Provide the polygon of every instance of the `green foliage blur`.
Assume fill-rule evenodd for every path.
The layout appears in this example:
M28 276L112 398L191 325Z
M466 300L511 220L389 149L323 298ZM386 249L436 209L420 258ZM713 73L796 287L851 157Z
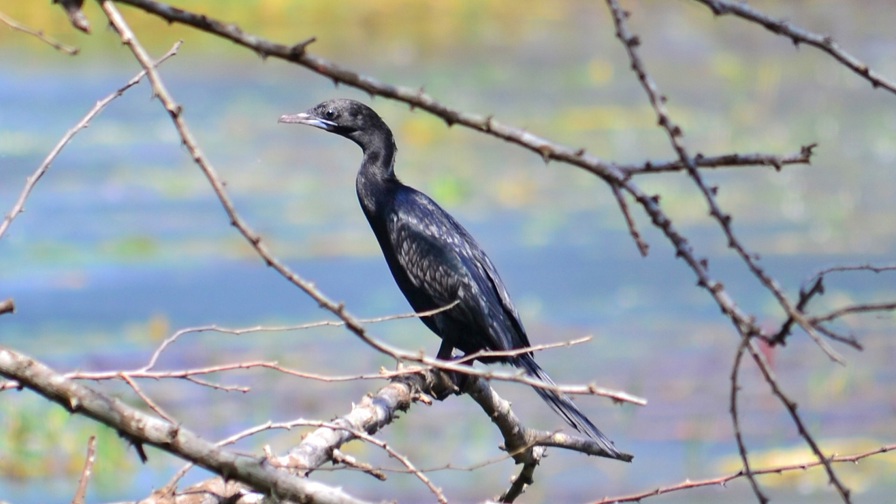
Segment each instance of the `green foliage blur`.
M122 485L121 477L127 478L137 461L136 456L118 436L114 431L98 423L80 416L70 414L61 407L49 407L45 399L32 394L16 394L8 392L3 396L4 406L3 413L0 417L0 429L4 434L0 439L0 474L6 479L27 484L34 478L61 477L72 482L72 493L84 467L90 435L96 437L96 464L92 484L99 488Z
M494 29L496 21L500 27L500 38L505 42L527 31L511 13L519 9L519 3L507 0L470 1L466 0L427 1L387 0L373 2L366 0L349 0L334 2L310 2L294 0L266 0L262 2L250 2L242 0L182 0L165 3L196 13L207 13L217 19L235 23L246 32L263 35L267 39L285 44L293 44L313 36L322 42L314 47L343 52L367 44L372 37L383 43L401 44L408 40L415 40L415 51L442 50L464 44L472 34ZM86 36L73 29L61 8L44 2L0 1L3 12L25 25L36 28L67 43L76 43L81 47L109 51L118 49L94 37ZM223 43L198 31L175 25L169 28L166 22L151 16L133 14L132 8L122 4L120 8L133 29L140 34L141 41L151 49L162 48L156 34L164 38L166 45L173 35L181 38L192 47L212 47L219 51ZM567 17L570 10L578 8L578 2L537 2L526 6L531 19L555 20ZM95 2L85 2L84 11L91 23L93 32L105 29L105 18ZM9 30L0 30L0 44L39 44Z

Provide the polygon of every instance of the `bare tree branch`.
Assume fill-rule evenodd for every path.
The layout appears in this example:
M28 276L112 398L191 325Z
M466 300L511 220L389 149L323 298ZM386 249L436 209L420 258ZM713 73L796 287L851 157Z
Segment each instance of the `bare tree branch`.
M651 497L708 486L724 486L731 481L748 476L748 471L742 470L730 475L695 481L688 480L678 484L659 488L652 490L624 496L607 497L591 504L612 504L633 502L637 503ZM804 471L821 466L823 464L817 460L751 470L750 475L778 475L791 472ZM896 450L896 444L889 444L873 450L853 455L846 455L834 456L830 458L830 463L850 463L855 464L866 458Z
M480 358L507 357L521 354L571 346L589 341L590 337L563 342L540 345L505 351L483 351L468 355L452 361L444 361L427 357L420 352L410 352L389 346L371 337L372 343L384 349L384 353L400 362L407 361L418 363L425 367L400 368L394 371L382 370L374 374L334 376L309 373L283 367L274 362L246 361L197 368L162 371L153 371L162 352L179 337L194 332L214 331L232 334L242 334L254 332L294 330L325 326L343 326L341 322L323 321L293 326L273 327L258 326L247 328L228 329L216 326L206 326L183 329L176 332L159 346L147 364L137 369L96 372L84 371L72 372L65 376L74 379L99 381L129 378L148 379L194 379L198 376L240 369L264 368L295 376L327 382L352 381L363 379L385 379L417 373L425 369L437 369L491 380L513 382L571 395L596 395L610 398L617 402L636 404L642 406L647 404L646 399L625 392L603 388L594 384L580 385L565 385L547 384L520 373L504 373L473 368L464 364ZM399 315L366 319L374 322L407 316ZM246 388L211 385L216 388L246 392Z
M185 427L167 422L143 413L119 400L107 396L67 378L44 365L11 349L0 346L0 374L62 406L71 413L84 415L112 428L128 439L154 446L214 472L242 482L267 494L300 501L308 499L323 503L356 504L362 502L338 489L289 474L275 468L259 458L242 456L224 449L202 439Z
M648 73L637 51L641 41L628 30L627 23L628 13L621 8L617 0L607 0L616 28L616 34L626 50L634 72L645 91L658 119L659 126L665 130L671 145L686 168L688 174L702 193L709 208L709 213L719 224L728 241L729 248L734 249L753 274L774 296L780 305L816 342L832 360L843 362L821 339L815 327L798 312L780 288L775 280L758 265L755 255L748 252L745 247L736 237L731 226L731 216L722 211L715 198L716 191L707 187L682 142L683 130L673 122L665 104L667 100L659 91L658 87ZM781 388L761 354L757 352L751 337L761 333L754 321L740 318L736 312L727 313L731 318L744 343L771 389L788 411L800 434L824 466L832 483L844 502L850 503L849 491L836 475L832 467L814 439L805 427L794 403ZM765 497L751 478L758 499L764 503ZM724 312L726 306L721 305Z
M704 156L699 153L692 160L695 166L699 168L717 168L755 166L772 166L776 171L780 171L783 166L794 164L810 164L813 150L818 145L814 143L802 147L799 153L781 156L757 153L751 154L731 154L716 156ZM667 172L683 171L684 165L680 160L661 163L646 162L643 166L618 166L619 170L625 175L643 175Z
M621 211L623 215L630 234L632 237L642 257L647 257L649 250L649 246L643 238L637 227L636 222L631 214L623 193L618 185L612 185L612 190Z
M261 37L244 32L238 25L221 21L204 14L195 13L153 0L115 0L119 3L131 5L171 22L181 23L226 39L251 50L263 58L274 57L295 63L330 79L337 84L343 83L374 95L389 98L406 103L413 109L420 109L442 119L449 125L460 125L520 146L537 154L546 160L555 160L582 168L606 180L622 180L626 171L634 173L647 170L646 165L629 166L607 163L587 154L584 149L568 147L551 141L520 128L501 123L492 116L464 112L444 105L418 88L391 85L365 75L360 74L326 59L309 53L306 48L315 40L311 38L290 46L271 42ZM780 159L780 165L795 163L807 163L812 151L804 148L800 155L780 156L761 154L744 155L733 154L711 157L707 167L720 167L725 159L732 161L733 165L740 165L751 156L761 164L776 165L776 159ZM649 166L662 166L661 171L684 170L685 166L680 160L649 163ZM691 163L702 166L703 161L692 158Z
M80 130L85 129L96 116L104 110L106 106L138 83L146 74L145 69L136 75L122 87L97 102L91 110L73 127L64 135L33 174L26 179L26 183L18 199L0 225L0 237L1 239L14 219L24 211L25 202L40 179L49 169L51 164L65 147ZM156 61L148 64L153 68L176 54L182 44L178 42L164 55Z
M0 12L0 21L10 27L10 28L36 37L47 44L60 51L73 56L79 54L79 49L59 42L47 36L40 30L35 30L19 23L2 12Z
M447 504L448 501L442 491L434 485L428 477L415 467L413 463L406 457L389 446L384 442L373 437L365 431L352 428L350 429L341 424L321 422L302 422L303 425L318 426L318 431L322 429L347 431L354 439L359 439L379 447L388 453L390 457L398 461L412 474L424 484L440 504ZM330 450L329 458L335 462L338 462L334 455L338 452L338 447ZM363 469L366 472L370 473L372 469L368 467ZM346 458L343 454L341 461L346 464ZM353 460L350 462L355 466L360 466ZM377 475L377 479L383 479L381 475Z
M533 459L522 464L520 472L513 480L510 487L496 499L497 502L506 503L512 503L524 493L526 488L534 483L534 472L538 465L540 459L536 460Z
M80 476L77 490L72 500L72 504L84 504L86 496L87 486L91 477L96 457L96 436L90 436L88 443L88 447L84 467Z
M738 381L742 361L748 345L750 344L750 338L744 336L736 352L734 361L730 377L731 387L729 398L729 409L739 454L743 464L743 469L742 473L746 476L754 493L761 504L766 504L769 500L759 485L754 473L751 469L746 445L743 436L740 424L740 418L737 405L740 388Z
M717 17L729 14L760 25L774 33L789 38L797 46L802 43L815 47L828 54L861 77L869 81L874 88L881 87L896 95L896 84L873 71L865 64L841 48L832 37L815 34L799 27L785 20L773 18L751 7L745 2L737 2L726 0L695 0L707 6Z
M877 273L896 271L896 265L887 265L877 266L869 264L861 265L846 265L826 268L812 275L801 287L796 308L800 313L805 313L808 303L815 297L823 294L825 290L824 281L828 274L834 273L867 271ZM896 310L894 303L885 302L848 306L821 316L812 316L807 319L814 325L834 320L848 314L865 312L891 311ZM771 345L784 345L787 337L790 333L794 321L793 317L788 317L777 333L765 338ZM862 346L854 337L839 335L822 326L818 326L817 329L832 339L842 342L860 350Z

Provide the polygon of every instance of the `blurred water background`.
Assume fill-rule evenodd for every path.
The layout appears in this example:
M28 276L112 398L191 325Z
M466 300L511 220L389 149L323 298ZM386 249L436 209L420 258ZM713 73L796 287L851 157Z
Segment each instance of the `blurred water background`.
M535 343L594 336L587 345L542 353L538 360L560 383L593 382L647 397L648 407L614 406L607 400L580 398L580 407L636 461L629 465L551 450L524 502L576 502L732 473L740 468L728 413L729 375L738 339L709 297L637 208L633 211L652 249L648 259L640 258L610 193L597 178L517 148L331 82L317 75L121 6L124 14L150 52L159 56L181 38L185 45L161 72L204 152L222 175L239 211L278 257L361 318L408 312L355 200L353 182L361 151L344 140L309 128L277 125L279 114L301 111L329 97L346 96L370 102L394 129L399 146L398 175L439 201L472 231L499 267ZM329 318L313 302L267 267L236 232L145 82L116 101L64 150L0 243L0 298L15 298L17 313L0 318L0 341L63 370L134 369L144 364L160 341L177 329L208 324L234 327L304 323ZM871 86L821 53L732 18L716 18L694 2L627 2L643 56L693 151L790 153L811 142L820 143L811 166L705 171L744 241L792 296L812 273L831 264L893 263L896 241L893 222L896 97ZM177 5L236 22L247 31L287 44L317 36L308 50L381 80L423 89L449 106L484 114L620 164L674 157L634 77L602 3L570 0L520 5L514 1L194 1ZM82 49L77 57L66 56L21 33L0 28L0 209L7 213L30 175L62 135L100 98L118 88L139 69L92 2L84 7L94 26L90 37L72 32L59 8L41 3L0 0L0 11ZM101 435L89 502L140 499L165 483L182 463L152 448L145 466L108 430L68 414L27 392L0 393L0 498L20 504L70 501L89 434ZM865 352L839 347L848 365L834 365L800 333L774 355L775 370L815 436L827 450L850 454L894 442L895 423L893 315L853 317L838 327L859 337ZM215 382L252 387L249 393L225 392L174 381L140 383L168 411L208 439L219 439L261 422L337 416L380 382L321 383L258 370L212 376ZM380 435L422 468L443 468L430 475L453 502L476 501L499 494L516 470L508 460L474 471L458 470L500 456L498 433L468 398L454 398L430 407L417 406ZM163 370L262 359L310 372L339 375L369 373L393 364L338 327L237 336L208 333L186 336L162 357ZM755 2L753 6L834 39L881 74L896 79L896 8L887 2L825 2ZM678 174L639 179L644 188L662 194L662 204L743 308L775 326L783 320L776 304L732 254L687 177ZM743 429L757 467L808 457L791 421L749 365L742 378ZM395 472L385 484L364 475L322 470L316 476L368 499L432 500L418 480ZM896 297L892 274L853 273L833 277L817 309ZM881 502L896 489L892 454L837 469L859 502ZM820 469L761 478L776 502L836 502ZM371 325L373 334L392 344L434 353L439 342L417 320ZM497 384L519 415L542 428L561 427L559 420L525 387ZM754 501L745 480L657 498L658 503ZM265 443L282 450L296 442L300 432L276 432L246 440L239 448L257 454ZM378 449L354 443L346 451L372 463L391 463ZM132 398L121 384L93 384ZM208 476L194 469L187 482Z

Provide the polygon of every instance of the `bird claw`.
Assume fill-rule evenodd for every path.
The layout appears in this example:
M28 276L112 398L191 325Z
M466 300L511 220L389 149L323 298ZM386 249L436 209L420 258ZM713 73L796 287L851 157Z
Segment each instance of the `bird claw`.
M435 399L441 401L452 395L458 395L462 394L469 380L469 376L465 374L452 371L442 371L437 374L431 390Z

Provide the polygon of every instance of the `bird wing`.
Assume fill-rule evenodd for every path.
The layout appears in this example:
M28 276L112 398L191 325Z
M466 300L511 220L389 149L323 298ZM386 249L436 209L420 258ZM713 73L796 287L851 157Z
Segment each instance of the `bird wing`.
M454 234L444 232L444 217L433 211L431 200L424 197L422 201L416 202L412 205L397 203L388 221L388 233L394 253L415 290L419 302L425 297L429 302L419 303L430 309L446 306L458 300L459 289L463 282L462 276L464 267L456 253L459 243ZM400 195L399 198L406 197L416 198L417 194Z
M399 197L414 199L413 204L397 204L388 225L393 248L397 252L398 260L411 282L419 292L428 294L431 299L431 308L446 306L458 300L459 304L449 315L465 319L461 323L470 329L486 333L475 336L468 334L463 338L479 337L485 339L475 347L479 349L503 350L530 346L518 314L494 265L470 234L445 211L424 194L411 189Z

